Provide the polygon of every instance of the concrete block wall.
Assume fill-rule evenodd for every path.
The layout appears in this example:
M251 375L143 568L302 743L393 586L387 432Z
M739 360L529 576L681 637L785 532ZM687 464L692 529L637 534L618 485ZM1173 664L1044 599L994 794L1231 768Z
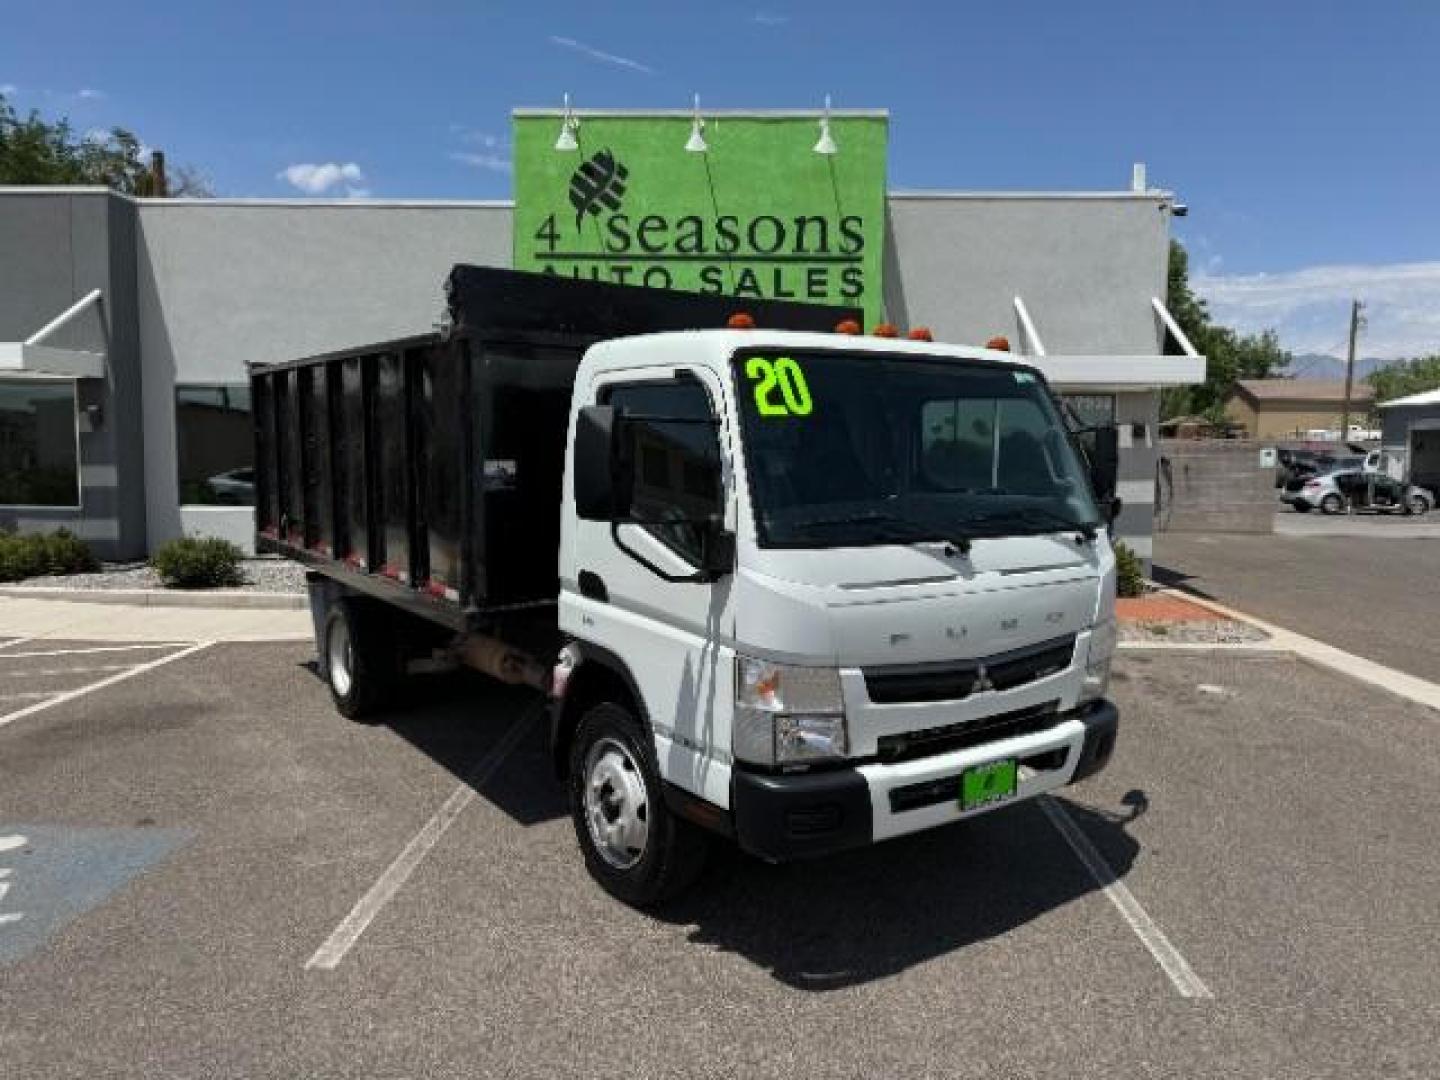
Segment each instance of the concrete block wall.
M1163 503L1157 520L1160 531L1177 532L1272 533L1277 500L1273 467L1261 466L1261 450L1266 444L1250 440L1162 440L1159 447L1162 464L1161 496ZM1165 461L1173 484L1167 485L1163 478Z

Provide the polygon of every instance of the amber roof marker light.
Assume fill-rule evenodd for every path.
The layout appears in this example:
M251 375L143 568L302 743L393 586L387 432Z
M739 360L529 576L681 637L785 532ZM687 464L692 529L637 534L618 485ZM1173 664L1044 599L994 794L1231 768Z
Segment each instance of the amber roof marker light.
M887 322L883 322L876 325L872 331L872 336L883 338L899 338L899 330L895 325Z
M934 337L932 331L927 327L917 327L910 330L906 336L909 340L919 341L934 342Z
M751 330L756 328L756 322L752 315L747 312L741 311L731 314L727 321L727 328L737 330Z
M845 319L836 324L834 332L846 335L859 336L862 332L861 326L857 321L850 319Z
M1011 349L1010 342L1006 336L1001 335L990 338L986 343L985 347L992 350L1009 352Z

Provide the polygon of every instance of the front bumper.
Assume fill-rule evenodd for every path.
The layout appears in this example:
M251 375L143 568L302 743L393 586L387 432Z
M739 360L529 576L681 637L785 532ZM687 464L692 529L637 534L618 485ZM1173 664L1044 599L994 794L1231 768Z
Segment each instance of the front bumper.
M777 862L827 854L982 814L995 806L961 812L957 795L960 775L965 769L992 761L1016 757L1024 767L1015 798L999 806L1008 805L1075 782L1103 770L1113 754L1119 723L1118 711L1112 702L1102 701L1059 717L1055 726L1039 732L921 759L891 764L869 764L801 774L776 775L737 771L732 776L731 809L737 841L749 853Z

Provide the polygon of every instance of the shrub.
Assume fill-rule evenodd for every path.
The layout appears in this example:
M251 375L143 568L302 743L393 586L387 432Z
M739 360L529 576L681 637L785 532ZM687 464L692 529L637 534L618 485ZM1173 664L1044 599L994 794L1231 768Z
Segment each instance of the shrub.
M1113 544L1117 567L1117 592L1120 597L1133 598L1141 596L1144 592L1145 584L1143 566L1139 558L1131 548L1122 541L1117 541Z
M62 529L49 533L19 534L0 533L0 581L14 581L46 574L66 574L92 571L98 568L98 564L86 543L67 530Z
M244 581L239 565L243 553L233 544L220 538L189 536L166 542L151 556L150 564L168 588L211 588L240 586Z

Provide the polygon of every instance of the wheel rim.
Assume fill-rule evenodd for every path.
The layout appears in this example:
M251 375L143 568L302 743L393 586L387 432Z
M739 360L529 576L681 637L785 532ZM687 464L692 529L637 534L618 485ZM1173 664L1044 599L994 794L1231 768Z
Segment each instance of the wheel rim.
M588 830L594 847L607 864L621 870L628 869L643 859L648 839L648 792L643 774L629 750L615 739L605 737L591 746L586 756L585 769L584 809Z
M353 684L353 650L347 623L342 619L338 619L332 624L327 645L327 665L331 686L340 697L348 696Z

